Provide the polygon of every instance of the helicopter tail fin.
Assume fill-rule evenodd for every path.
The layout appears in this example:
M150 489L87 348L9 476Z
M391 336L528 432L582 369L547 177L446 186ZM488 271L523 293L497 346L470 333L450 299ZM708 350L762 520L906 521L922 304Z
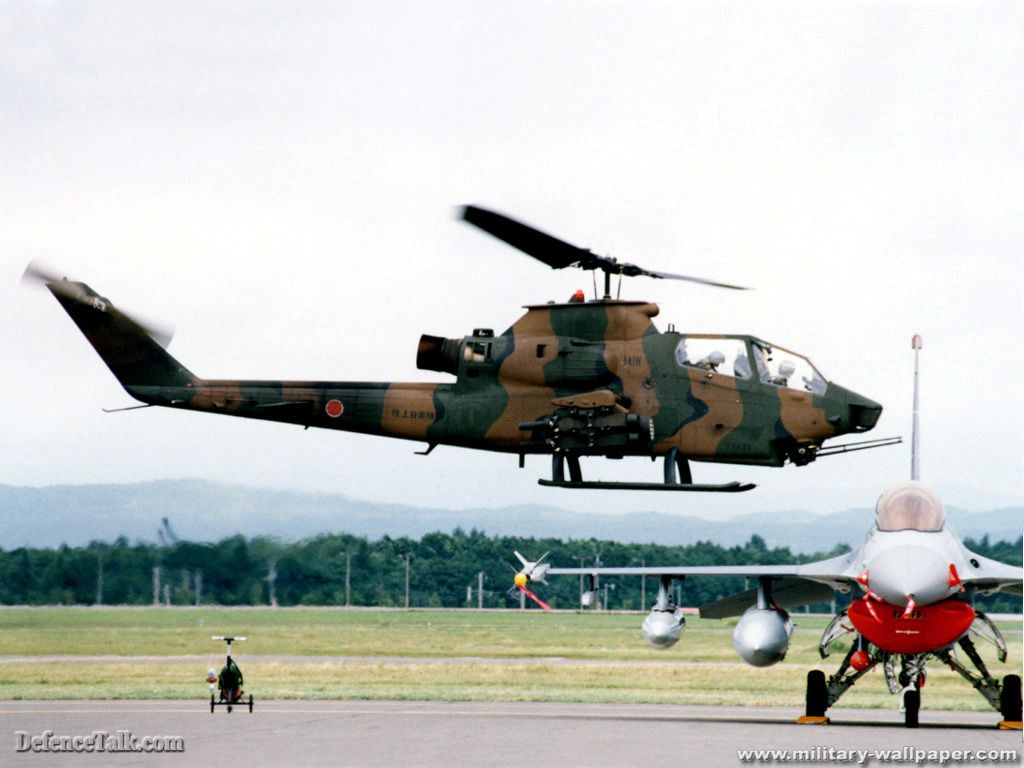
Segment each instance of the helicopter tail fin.
M152 328L120 311L108 300L97 293L85 283L42 277L42 281L82 332L107 366L129 394L142 400L138 387L171 386L187 386L195 380L194 375L163 348L170 340L170 334Z

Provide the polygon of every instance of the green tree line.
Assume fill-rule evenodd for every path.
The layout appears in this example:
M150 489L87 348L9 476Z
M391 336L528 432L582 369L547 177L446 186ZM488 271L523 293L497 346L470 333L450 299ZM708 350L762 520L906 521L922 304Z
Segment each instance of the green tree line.
M431 533L418 539L385 537L374 541L346 534L327 534L296 542L236 536L213 543L180 541L165 545L119 540L112 543L94 542L82 547L0 549L0 604L149 604L157 601L174 605L331 605L404 606L408 563L409 604L414 607L462 607L477 604L478 573L484 573L482 605L492 608L518 606L519 594L513 588L514 549L533 559L549 551L548 562L566 567L599 562L605 566L791 564L833 556L849 550L844 546L811 555L795 555L787 548L769 548L758 534L743 545L726 548L707 541L685 546L630 544L593 539L569 540L485 535L482 531L457 529L451 533ZM744 578L689 578L681 585L682 604L693 607L745 589ZM641 610L641 577L604 578L600 587L607 585L608 609ZM577 608L581 582L575 577L561 576L535 588L547 603L557 608ZM975 552L1008 563L1021 564L1022 540L992 543L986 538L964 543ZM979 606L988 611L1020 612L1020 598L1002 594L979 598ZM646 606L653 602L657 579L646 579ZM849 601L849 596L837 595L839 607Z

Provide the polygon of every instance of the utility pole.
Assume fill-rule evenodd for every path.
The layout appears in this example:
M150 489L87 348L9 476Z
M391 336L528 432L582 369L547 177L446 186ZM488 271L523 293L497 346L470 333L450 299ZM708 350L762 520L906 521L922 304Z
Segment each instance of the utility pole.
M153 567L152 571L153 575L153 605L160 605L161 585L161 566L158 565Z
M277 576L276 563L275 559L270 559L267 561L268 571L267 579L269 586L269 599L271 607L278 607L278 604L276 596L276 588L275 584Z
M608 606L609 602L608 598L609 596L609 588L614 590L616 585L613 583L606 582L603 588L604 592L604 597L602 607L603 610L608 610Z
M405 599L404 597L405 608L408 610L410 606L410 569L411 553L398 554L399 558L405 561Z
M171 584L163 584L163 591L164 605L169 607L170 603L171 595Z
M194 575L194 580L195 588L194 586L195 599L194 601L196 606L199 606L201 602L202 584L202 571L197 569Z
M600 603L601 593L599 582L599 576L595 575L593 582L595 593ZM594 561L595 568L599 568L602 564L600 550L595 554ZM596 606L595 610L603 610L605 605L600 604Z
M580 572L579 577L579 592L578 607L582 607L584 575ZM579 567L582 569L584 565L585 556L572 556L572 559L578 561Z
M346 564L345 587L345 606L349 608L351 604L350 595L351 560L351 553L346 553Z
M478 574L477 599L477 606L478 610L482 610L483 606L483 592L484 572L480 571Z
M646 603L646 574L641 574L641 605L640 603L641 610L647 610ZM639 562L642 568L646 568L646 563L644 558L640 558Z
M96 605L103 605L103 556L101 551L97 554L98 560L97 584L96 601Z

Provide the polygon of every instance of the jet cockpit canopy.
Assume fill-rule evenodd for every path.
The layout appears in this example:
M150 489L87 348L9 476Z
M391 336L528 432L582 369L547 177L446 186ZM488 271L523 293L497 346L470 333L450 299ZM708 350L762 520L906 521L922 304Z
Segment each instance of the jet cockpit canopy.
M880 497L876 506L876 521L879 531L892 531L913 530L925 532L934 532L942 529L945 517L943 504L936 493L920 482L908 481L889 488Z

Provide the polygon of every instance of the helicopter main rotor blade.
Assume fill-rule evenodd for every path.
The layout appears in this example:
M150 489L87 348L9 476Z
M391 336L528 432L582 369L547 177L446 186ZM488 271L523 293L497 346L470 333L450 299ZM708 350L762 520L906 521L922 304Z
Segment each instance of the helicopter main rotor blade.
M579 248L527 225L496 212L470 205L461 208L461 219L546 264L555 270L578 265L585 269L594 269L598 267L597 257L588 250Z
M698 277L681 275L671 273L641 269L639 274L658 279L669 279L692 282L700 284L736 290L752 290L750 287L735 285ZM629 276L629 272L623 273Z
M737 290L750 290L746 287L702 278L646 269L631 263L620 262L613 258L594 254L589 250L577 247L500 213L468 204L461 209L460 216L465 221L555 269L561 269L573 266L586 270L600 270L610 275L619 275L628 277L643 276L659 279L672 279Z

